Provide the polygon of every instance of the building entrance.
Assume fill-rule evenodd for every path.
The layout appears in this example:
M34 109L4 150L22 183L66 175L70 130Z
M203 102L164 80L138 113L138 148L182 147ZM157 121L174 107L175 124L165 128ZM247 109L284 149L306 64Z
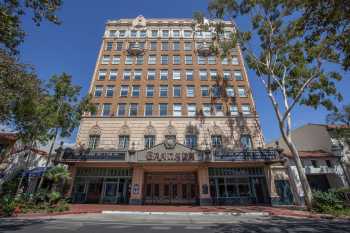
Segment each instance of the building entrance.
M195 173L145 173L145 192L144 203L147 204L196 204L198 199L197 182L197 178Z

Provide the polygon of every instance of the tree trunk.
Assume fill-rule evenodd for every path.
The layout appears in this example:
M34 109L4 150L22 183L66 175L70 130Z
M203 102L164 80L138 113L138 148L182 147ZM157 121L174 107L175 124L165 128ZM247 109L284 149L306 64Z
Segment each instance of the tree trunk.
M31 155L31 148L33 147L30 147L29 150L25 164L25 167L20 179L19 183L17 187L16 194L17 195L19 194L20 190L21 187L25 176L25 174L27 170Z
M50 162L51 155L53 150L53 148L55 144L58 133L58 128L56 128L55 133L55 135L50 147L49 153L47 159L47 163L46 161L45 168L43 174L41 174L40 181L38 185L37 190L40 190L43 183L44 178L44 174Z
M312 203L313 201L312 192L305 173L298 151L295 146L293 142L289 140L284 141L287 145L293 157L298 173L303 190L304 194L305 202L307 209L310 210L312 209Z

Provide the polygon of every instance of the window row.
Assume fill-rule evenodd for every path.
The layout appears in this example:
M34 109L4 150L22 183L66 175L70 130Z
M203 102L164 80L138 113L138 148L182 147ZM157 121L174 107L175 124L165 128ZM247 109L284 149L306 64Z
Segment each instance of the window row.
M204 81L208 80L208 76L210 76L211 80L217 80L219 75L221 75L222 79L227 80L232 80L233 77L237 81L243 81L242 71L238 70L230 71L232 70L225 70L221 73L218 73L217 70L209 70L211 71L203 70L196 71L188 69L184 71L180 70L174 70L170 71L165 69L161 69L158 73L159 80L169 80L167 79L180 80L184 76L185 80L193 81L196 72L200 80ZM151 69L147 70L147 73L140 69L131 70L127 69L120 72L116 69L111 69L108 74L108 69L100 69L98 72L97 80L101 81L108 80L114 81L118 79L118 73L122 73L120 75L123 80L134 80L138 81L141 80L143 75L146 75L147 80L155 80L157 77L157 72L155 69Z
M201 31L193 32L192 30L188 29L166 29L158 30L160 29L138 30L116 30L112 29L107 31L107 36L112 37L127 38L125 37L138 38L148 38L146 37L157 38L159 37L164 38L193 38L193 36L196 38L200 38L209 39L216 35L216 33L214 32L207 32ZM221 36L225 38L230 38L230 37L232 33L230 30L224 30L224 31Z
M142 114L140 111L140 104L134 103L127 104L125 103L120 103L117 105L117 109L115 113L112 112L112 103L105 103L101 105L100 116L113 116L113 115L121 117L128 116L132 117L141 116L166 116L170 115L175 116L189 116L194 117L199 115L208 116L235 116L239 114L238 107L235 105L230 105L230 106L225 115L224 105L221 103L212 104L208 103L202 104L201 108L197 108L197 105L194 103L188 104L184 107L181 103L176 103L172 105L172 109L169 109L169 105L166 103L162 103L158 104L158 114L155 113L155 104L151 103L146 103L143 108L144 112ZM249 104L241 104L241 111L243 115L251 114L251 109ZM100 104L96 104L97 111L90 115L96 116L99 111ZM170 114L168 114L168 110L173 112ZM186 111L186 114L183 113Z
M185 136L184 143L187 147L194 148L198 148L198 136L194 134L186 134ZM240 144L243 149L253 149L252 137L248 134L242 134L240 138ZM129 149L130 145L130 135L119 135L118 140L118 148L123 149ZM156 135L144 135L144 145L145 149L149 149L156 145ZM95 149L99 147L100 139L100 135L90 135L89 140L88 147L91 149ZM223 135L211 135L211 145L214 147L219 147L223 145ZM176 140L176 135L165 135L164 138L166 139L170 138Z
M180 85L173 85L171 88L167 85L161 85L158 87L151 85L147 85L144 90L140 90L143 89L140 85L133 85L130 87L127 85L121 85L119 95L121 97L128 97L129 95L133 97L141 97L141 92L145 93L144 96L149 97L153 97L157 96L162 97L170 97L170 92L172 89L172 97L182 97L184 96L189 97L196 97L196 89L194 85L188 85L184 88ZM200 97L217 97L215 98L223 97L235 97L235 91L233 86L229 86L223 87L215 85L211 86L205 85L200 85ZM97 97L105 96L106 97L113 97L116 91L116 87L112 85L109 85L105 87L99 85L95 87L94 96ZM245 87L242 86L238 86L237 89L239 97L247 97L247 93ZM183 95L183 89L185 89L186 95ZM155 94L157 88L158 90L158 95Z
M157 62L157 55L149 55L148 57L147 64L152 65L160 64L165 65L171 64L178 65L184 64L186 65L190 65L194 64L192 55L184 55L186 56L175 55L171 56L167 55L161 55L159 60ZM121 64L121 56L119 55L109 56L111 55L103 55L102 57L101 64L106 65L110 64L116 65ZM196 64L201 65L205 65L207 64L212 65L216 65L219 58L212 56L204 57L206 56L197 56L196 60ZM144 55L138 56L126 56L124 60L124 65L134 65L132 64L141 65L145 63ZM239 65L238 56L233 56L230 59L226 58L221 59L221 64L224 65L230 65L228 64Z

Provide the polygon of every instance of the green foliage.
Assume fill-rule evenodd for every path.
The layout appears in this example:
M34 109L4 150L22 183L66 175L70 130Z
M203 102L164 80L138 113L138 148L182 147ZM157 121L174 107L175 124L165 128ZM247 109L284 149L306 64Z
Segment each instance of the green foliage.
M16 203L13 197L9 195L6 195L2 197L0 201L1 207L0 209L3 215L8 216L12 216L15 211L16 207Z
M63 165L58 165L50 169L46 172L45 172L44 176L49 180L55 183L58 183L62 181L68 181L66 180L70 179L70 174L67 170Z
M338 193L333 190L331 190L327 192L315 191L313 194L313 207L315 211L323 213L328 213L332 211L340 210L344 208L344 202L338 194Z
M58 192L54 191L50 193L49 192L48 197L50 205L57 204L58 202L61 198L61 194Z
M17 48L20 43L23 42L25 35L21 25L21 20L22 16L26 14L26 10L31 11L33 15L32 18L35 24L39 26L41 22L45 19L56 24L59 24L59 21L56 15L56 11L59 9L62 4L61 0L6 0L0 2L0 43L2 44L13 53L17 53L18 52Z

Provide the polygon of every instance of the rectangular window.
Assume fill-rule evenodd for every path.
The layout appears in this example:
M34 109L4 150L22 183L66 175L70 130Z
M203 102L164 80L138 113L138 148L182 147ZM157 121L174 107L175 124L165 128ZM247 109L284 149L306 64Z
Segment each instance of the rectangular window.
M95 90L94 96L97 97L101 97L102 96L103 86L97 86L96 85Z
M151 103L146 103L145 106L145 116L152 116L153 114L153 104Z
M237 56L232 56L232 60L231 60L233 65L239 65L239 61Z
M177 42L173 42L173 50L175 51L179 51L180 49L180 42L176 41Z
M137 56L136 59L136 64L138 65L142 65L144 62L144 57L142 56Z
M184 30L184 37L187 38L191 38L192 34L192 31L188 30Z
M103 103L102 116L110 116L111 110L111 104L109 103L105 103L104 105Z
M135 70L134 73L134 80L138 80L137 81L141 80L142 76L142 70Z
M181 86L173 86L173 96L176 97L181 97Z
M92 116L97 116L98 111L99 113L99 109L100 105L97 103L96 103L92 105L96 106L95 107L95 111L91 111L90 114Z
M112 64L120 64L120 56L113 56L112 60Z
M132 56L126 56L125 60L125 64L128 65L129 65L133 64L133 60Z
M160 92L160 97L167 97L168 95L168 86L162 85L160 87L159 94Z
M311 163L313 167L318 168L319 166L317 161L315 160L311 160Z
M242 107L242 112L244 115L248 115L251 114L250 105L248 104L243 104Z
M243 77L241 71L234 71L234 75L236 80L238 81L242 81L243 79Z
M148 62L148 64L152 65L156 64L156 55L149 55Z
M192 64L193 63L192 59L192 55L185 55L185 64Z
M181 74L180 70L173 70L173 80L180 80L181 78Z
M152 85L147 85L146 90L146 97L153 97L154 95L154 86Z
M155 144L155 135L145 135L144 137L145 145L145 149L147 149L152 148Z
M113 97L114 93L114 86L107 86L106 91L106 97Z
M169 36L169 31L167 30L162 30L162 37L164 38L168 38Z
M205 70L200 70L199 72L200 80L204 81L207 80L208 80L207 73L207 71Z
M191 148L196 148L197 146L197 136L195 135L186 135L185 138L185 142L186 146L190 147ZM186 184L184 184L183 189L186 187ZM186 198L186 195L184 191L185 196Z
M230 97L233 97L234 95L234 90L233 86L227 86L226 89L226 95Z
M160 80L168 80L168 70L161 70L160 73Z
M216 85L214 85L213 87L212 85L211 92L212 96L215 97L220 97L221 95L220 91L220 87Z
M180 31L178 30L173 30L173 37L175 38L179 38L180 36Z
M228 63L228 58L222 58L221 63L223 65L227 65Z
M132 30L130 33L130 37L135 37L133 38L137 37L137 31L136 30Z
M154 70L148 70L147 77L148 80L155 80L156 75L156 71Z
M125 70L123 74L123 79L126 80L130 80L131 76L131 71L129 70Z
M160 104L159 105L159 112L160 116L167 116L168 106L166 103L162 103Z
M230 75L231 77L230 71L225 70L224 72L223 70L223 79L226 80L230 80Z
M118 51L122 51L123 47L123 42L117 42L116 45L116 50Z
M111 51L113 47L113 42L107 42L105 50L107 51Z
M187 51L191 51L192 49L192 42L185 42L184 45L184 50Z
M128 91L129 87L124 85L122 86L121 87L120 92L120 96L123 97L127 97L128 95Z
M151 37L156 38L158 37L158 30L152 30L151 33Z
M182 114L182 108L181 104L173 104L173 116L181 116Z
M107 74L106 70L99 70L98 75L98 80L101 81L105 80L106 78L106 72Z
M147 31L144 30L140 31L140 36L141 38L145 38L146 36L146 32Z
M222 144L222 139L221 135L212 135L211 137L212 141L212 145L215 147L223 145Z
M119 138L119 148L124 149L128 149L129 147L129 135L120 135Z
M331 161L329 160L327 160L325 161L328 168L332 168L333 166Z
M173 64L178 65L180 64L180 56L178 55L174 55L173 58Z
M93 150L94 149L98 148L100 140L100 135L90 135L89 137L89 141L88 148Z
M208 97L209 95L209 86L201 86L201 96L204 97Z
M230 112L231 116L235 116L238 115L238 107L235 105L231 105L230 108Z
M196 104L188 104L187 107L187 115L190 116L196 116Z
M118 105L117 116L125 116L126 110L126 105L125 103L121 103L119 104Z
M137 116L138 112L138 104L134 103L131 103L129 106L129 116Z
M211 114L211 105L209 104L203 104L203 107L202 108L204 116L210 116Z
M193 79L193 70L186 70L186 80L192 81Z
M154 41L150 42L150 50L154 51L157 50L157 42L152 42Z
M245 88L243 87L238 87L238 91L239 97L246 97L246 95Z
M132 88L132 96L135 97L139 97L140 95L140 86L136 85L133 85Z
M114 81L117 79L117 74L118 74L117 70L114 69L110 71L109 80Z
M216 57L214 56L209 56L208 59L208 64L212 64L215 65L216 63Z
M109 36L112 37L116 37L117 31L115 30L110 30L109 32Z
M195 87L193 86L187 86L187 97L194 97L195 95Z
M211 70L210 73L211 79L213 80L217 80L217 71L215 70Z
M168 42L162 42L161 44L162 46L161 47L162 51L168 51L169 50L169 46Z
M108 55L104 55L102 58L102 64L109 64L110 60L110 56Z
M205 59L206 61L205 57L201 56L198 56L197 59L197 64L200 65L205 65Z
M161 58L161 64L166 65L164 64L168 64L169 60L169 59L168 55L162 55Z
M224 115L223 110L223 104L219 103L217 103L214 105L215 109L215 115L218 116L222 116Z

